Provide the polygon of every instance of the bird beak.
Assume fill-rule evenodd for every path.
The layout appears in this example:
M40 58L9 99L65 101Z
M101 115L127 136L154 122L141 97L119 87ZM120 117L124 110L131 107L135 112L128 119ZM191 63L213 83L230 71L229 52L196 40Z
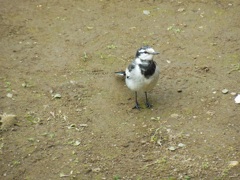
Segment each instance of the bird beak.
M154 52L151 54L155 55L159 54L159 52Z

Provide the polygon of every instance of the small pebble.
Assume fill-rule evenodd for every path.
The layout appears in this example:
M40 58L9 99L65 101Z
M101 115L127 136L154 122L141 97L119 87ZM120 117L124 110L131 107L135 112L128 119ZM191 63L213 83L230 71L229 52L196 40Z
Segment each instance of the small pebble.
M77 140L77 142L76 140L73 144L74 146L78 146L82 143L81 142Z
M177 114L171 114L171 117L174 118L178 118L180 116Z
M57 98L61 98L61 94L57 94L59 93L56 94L52 97Z
M182 12L186 10L184 8L180 8L179 7L178 12Z
M180 143L179 142L178 147L185 147L186 145L182 143Z
M222 92L223 94L227 94L229 92L228 89L223 89Z
M88 125L86 124L81 124L78 126L83 127L88 127Z
M171 147L167 148L171 151L175 151L177 149L173 146L169 146Z
M229 163L229 167L233 167L238 165L240 163L237 161L230 161Z
M232 92L230 93L232 96L236 96L238 94L236 92Z
M240 104L240 94L238 94L235 99L235 103Z
M215 111L212 111L210 110L206 112L208 115L213 116L215 113Z
M13 96L13 94L9 93L7 95L8 98L12 98Z
M146 10L143 10L143 14L148 15L150 15L150 11Z
M94 168L93 167L92 172L100 172L101 170L99 167L98 168Z
M162 139L158 139L157 142L158 145L161 146L162 146Z
M27 84L26 83L22 83L22 87L26 88L27 86Z
M177 92L180 93L182 92L182 89L178 89Z

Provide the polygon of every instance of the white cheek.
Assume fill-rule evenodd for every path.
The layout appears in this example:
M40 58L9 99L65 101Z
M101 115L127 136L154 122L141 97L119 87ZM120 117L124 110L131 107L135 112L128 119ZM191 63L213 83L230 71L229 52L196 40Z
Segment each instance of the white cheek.
M149 54L141 54L140 57L140 59L145 60L152 60L153 59L153 55Z
M148 54L141 54L140 57L140 59L144 60L148 58Z

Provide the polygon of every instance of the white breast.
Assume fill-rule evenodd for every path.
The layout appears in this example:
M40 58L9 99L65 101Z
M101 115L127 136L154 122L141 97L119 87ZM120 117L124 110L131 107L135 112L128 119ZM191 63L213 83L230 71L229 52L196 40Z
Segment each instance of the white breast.
M154 75L148 78L148 79L144 77L145 76L141 74L141 71L138 65L136 65L134 69L133 68L131 72L130 73L127 67L126 72L126 79L125 79L127 87L133 91L142 91L146 92L152 89L156 84L159 78L159 74L160 72L158 66L156 66L156 69Z

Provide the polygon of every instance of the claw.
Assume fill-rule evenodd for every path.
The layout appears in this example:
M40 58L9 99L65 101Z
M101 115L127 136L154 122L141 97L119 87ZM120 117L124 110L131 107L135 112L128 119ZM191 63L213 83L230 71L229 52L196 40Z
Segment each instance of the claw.
M131 109L136 109L140 110L140 108L137 98L137 92L135 92L135 99L136 105Z
M151 104L148 102L146 102L146 107L150 109L151 108L153 107L152 104Z
M148 99L147 92L145 92L146 101L145 105L146 103L146 107L150 109L151 107L152 109L152 105L149 103Z
M137 101L136 104L132 109L136 109L140 110L141 109Z

